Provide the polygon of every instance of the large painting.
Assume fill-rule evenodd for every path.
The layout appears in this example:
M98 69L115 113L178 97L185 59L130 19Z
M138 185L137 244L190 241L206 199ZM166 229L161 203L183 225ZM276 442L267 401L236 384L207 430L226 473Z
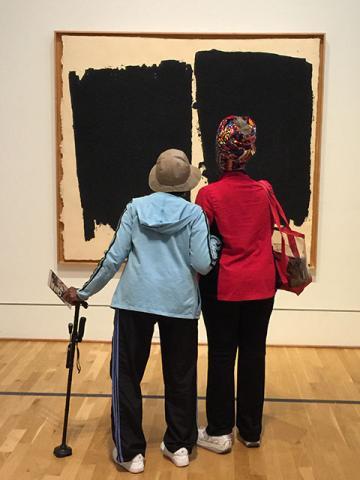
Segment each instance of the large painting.
M60 262L95 262L100 259L111 240L122 212L132 198L150 193L147 181L149 171L162 151L168 148L177 148L185 151L192 163L202 168L203 178L198 188L217 179L219 174L216 167L214 141L217 126L222 118L231 114L250 115L257 123L257 153L248 166L248 172L253 178L269 180L294 227L306 234L310 266L315 267L318 214L318 198L324 34L287 35L153 34L56 32L55 36L56 52L56 83L58 198L58 257Z

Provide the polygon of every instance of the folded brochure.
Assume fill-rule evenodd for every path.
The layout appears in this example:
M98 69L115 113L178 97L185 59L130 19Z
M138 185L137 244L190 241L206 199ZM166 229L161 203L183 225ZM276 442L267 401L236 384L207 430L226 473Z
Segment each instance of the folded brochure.
M67 289L68 288L60 278L51 270L49 271L48 284L48 285L53 292L60 298L60 300L70 308L71 308L71 304L70 304L63 299L63 295L64 293Z

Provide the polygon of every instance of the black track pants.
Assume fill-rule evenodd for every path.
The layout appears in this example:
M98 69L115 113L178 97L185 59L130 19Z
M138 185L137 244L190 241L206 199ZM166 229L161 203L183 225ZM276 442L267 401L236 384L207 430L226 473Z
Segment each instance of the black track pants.
M209 435L223 435L231 432L235 423L235 405L234 370L236 355L238 351L237 400L236 424L240 434L245 440L254 441L260 438L262 427L262 417L264 398L265 368L266 340L268 325L274 302L273 298L261 300L234 302L219 301L212 297L203 297L203 314L208 336L208 377L206 406L208 422L207 431Z
M146 442L142 428L142 397L140 385L149 356L154 326L158 322L160 334L163 373L165 388L165 413L167 428L164 437L165 446L172 452L184 447L190 452L197 439L197 428L196 419L197 409L196 372L197 354L197 333L198 323L196 319L173 318L140 312L119 309L115 312L111 367L112 385L112 429L113 439L118 451L118 460L121 462L130 460L140 453L145 456Z

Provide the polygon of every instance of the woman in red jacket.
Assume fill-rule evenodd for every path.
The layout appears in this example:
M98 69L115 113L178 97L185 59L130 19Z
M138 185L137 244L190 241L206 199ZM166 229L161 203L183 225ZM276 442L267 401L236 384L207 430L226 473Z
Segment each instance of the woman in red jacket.
M206 406L208 427L199 429L198 445L219 453L230 451L232 446L232 430L236 423L241 441L248 447L259 447L260 441L264 396L266 339L269 320L273 307L275 291L275 269L271 242L273 223L266 192L260 184L248 176L243 168L255 152L256 126L251 117L229 116L220 123L216 139L218 165L222 173L220 180L204 187L199 191L196 201L206 212L212 233L216 233L222 240L223 246L219 263L210 274L201 278L202 309L208 337L208 377ZM234 365L238 351L236 418L235 413Z

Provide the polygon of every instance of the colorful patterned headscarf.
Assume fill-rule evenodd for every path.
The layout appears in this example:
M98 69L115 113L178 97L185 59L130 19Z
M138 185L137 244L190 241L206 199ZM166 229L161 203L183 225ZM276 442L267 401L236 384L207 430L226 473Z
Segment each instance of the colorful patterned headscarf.
M220 169L224 171L232 171L241 170L249 159L255 154L256 149L255 145L256 139L256 124L249 116L238 116L232 115L225 118L221 121L217 131L216 139L217 157L217 161Z

